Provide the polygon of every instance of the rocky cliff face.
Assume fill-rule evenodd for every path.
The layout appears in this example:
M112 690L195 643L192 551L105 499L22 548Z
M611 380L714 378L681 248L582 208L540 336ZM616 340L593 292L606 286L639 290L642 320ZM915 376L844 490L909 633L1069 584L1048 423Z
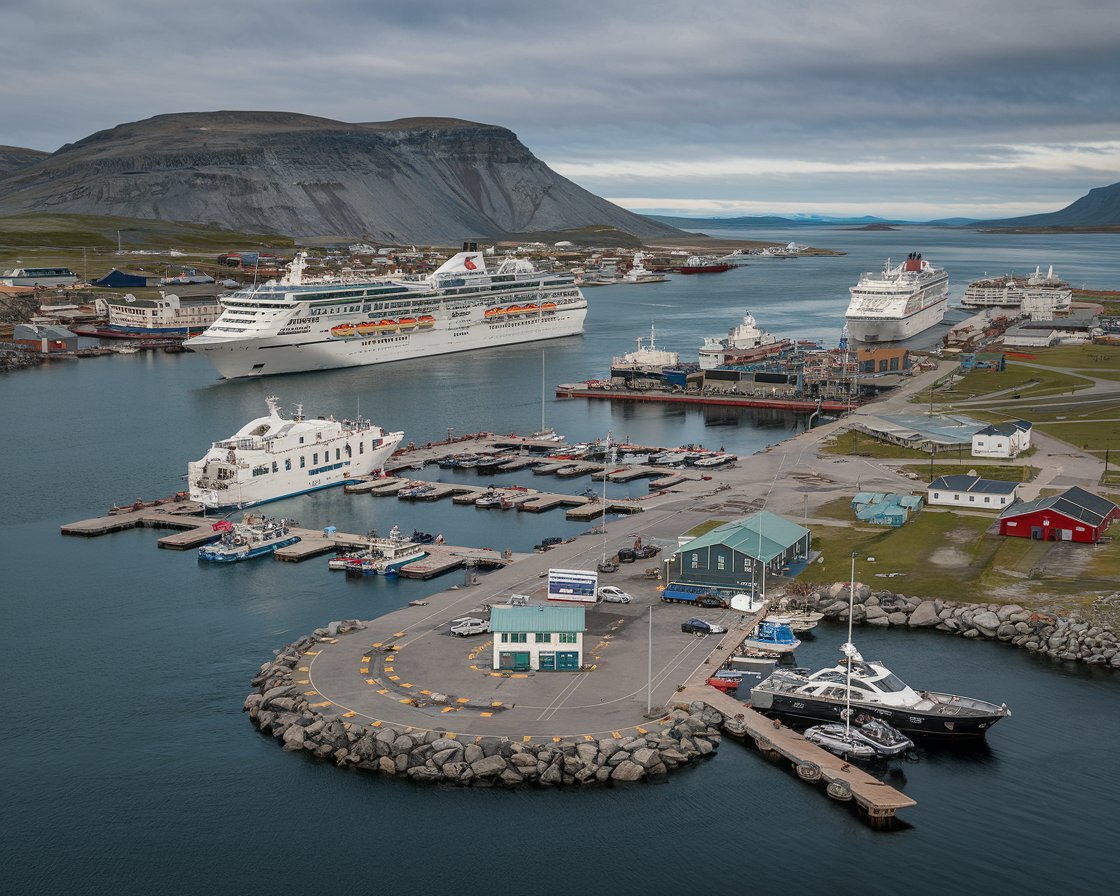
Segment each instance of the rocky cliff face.
M36 150L7 146L0 146L0 176L19 169L26 167L49 157L49 153Z
M105 130L0 177L0 215L25 211L122 216L205 223L241 231L268 231L298 236L362 237L395 242L457 242L463 238L570 229L595 224L613 226L642 237L675 233L674 229L621 209L554 173L504 128L453 119L405 119L391 122L351 124L288 113L219 112L166 115Z

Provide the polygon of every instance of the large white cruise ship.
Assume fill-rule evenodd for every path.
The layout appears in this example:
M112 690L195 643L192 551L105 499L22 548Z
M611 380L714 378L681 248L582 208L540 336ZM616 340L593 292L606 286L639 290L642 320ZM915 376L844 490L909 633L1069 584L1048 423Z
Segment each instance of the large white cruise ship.
M333 417L306 419L299 404L292 419L282 418L277 397L268 397L269 415L251 420L231 437L214 443L204 457L188 464L189 498L210 509L254 505L340 484L352 477L364 476L382 470L384 463L403 439L403 432L387 432L363 418L337 421Z
M420 280L303 281L304 255L298 254L285 278L235 292L222 298L224 313L202 334L184 343L209 359L224 377L253 376L364 365L581 334L588 304L571 275L537 271L525 260L510 259L488 272L482 253L471 243L429 276Z
M961 304L967 308L984 308L988 307L1021 308L1028 314L1046 314L1050 317L1057 313L1069 311L1072 295L1070 285L1054 274L1053 265L1044 276L1037 265L1035 272L1028 276L1010 274L1003 277L986 278L975 281L966 288Z
M918 253L911 253L904 263L892 267L889 258L881 272L863 273L856 286L850 288L851 300L845 315L847 328L852 339L866 343L904 340L937 324L943 319L948 303L948 276L944 269L933 266Z

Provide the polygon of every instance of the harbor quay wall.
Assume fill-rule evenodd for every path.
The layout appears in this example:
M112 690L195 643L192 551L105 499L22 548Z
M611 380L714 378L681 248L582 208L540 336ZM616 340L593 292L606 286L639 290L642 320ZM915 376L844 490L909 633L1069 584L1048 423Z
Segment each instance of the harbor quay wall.
M307 753L340 766L427 782L471 786L569 786L639 781L659 777L675 769L714 755L720 743L723 715L700 701L680 704L658 721L646 724L649 733L628 738L545 738L543 743L519 742L508 737L461 735L446 731L374 722L361 724L322 713L296 682L297 667L318 642L330 642L338 635L366 628L360 621L336 621L281 648L273 660L262 665L243 707L256 729L277 739L285 751Z
M852 609L852 624L930 628L968 638L1000 641L1060 660L1120 668L1120 639L1109 624L1091 622L1075 610L1065 615L1031 610L1022 606L923 599L889 591L874 591L867 585L856 582ZM799 598L831 619L847 622L849 607L849 583L838 582Z

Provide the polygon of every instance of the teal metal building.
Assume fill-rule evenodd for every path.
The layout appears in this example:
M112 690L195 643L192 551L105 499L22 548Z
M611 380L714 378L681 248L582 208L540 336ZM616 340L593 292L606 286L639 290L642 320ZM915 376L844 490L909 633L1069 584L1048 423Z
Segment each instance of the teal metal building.
M585 608L581 606L556 607L543 604L532 604L528 606L495 605L491 607L490 631L493 636L493 670L506 671L578 671L583 664L583 644L586 627Z

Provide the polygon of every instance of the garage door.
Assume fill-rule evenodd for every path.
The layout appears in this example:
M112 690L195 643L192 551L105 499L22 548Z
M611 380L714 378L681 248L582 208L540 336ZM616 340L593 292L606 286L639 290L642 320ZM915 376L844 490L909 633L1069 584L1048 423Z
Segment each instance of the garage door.
M556 655L553 653L541 653L539 657L539 671L556 671Z
M499 668L503 670L518 671L525 671L529 670L529 652L503 652L499 654Z
M578 652L556 652L556 665L558 670L578 670L579 666L579 656Z

